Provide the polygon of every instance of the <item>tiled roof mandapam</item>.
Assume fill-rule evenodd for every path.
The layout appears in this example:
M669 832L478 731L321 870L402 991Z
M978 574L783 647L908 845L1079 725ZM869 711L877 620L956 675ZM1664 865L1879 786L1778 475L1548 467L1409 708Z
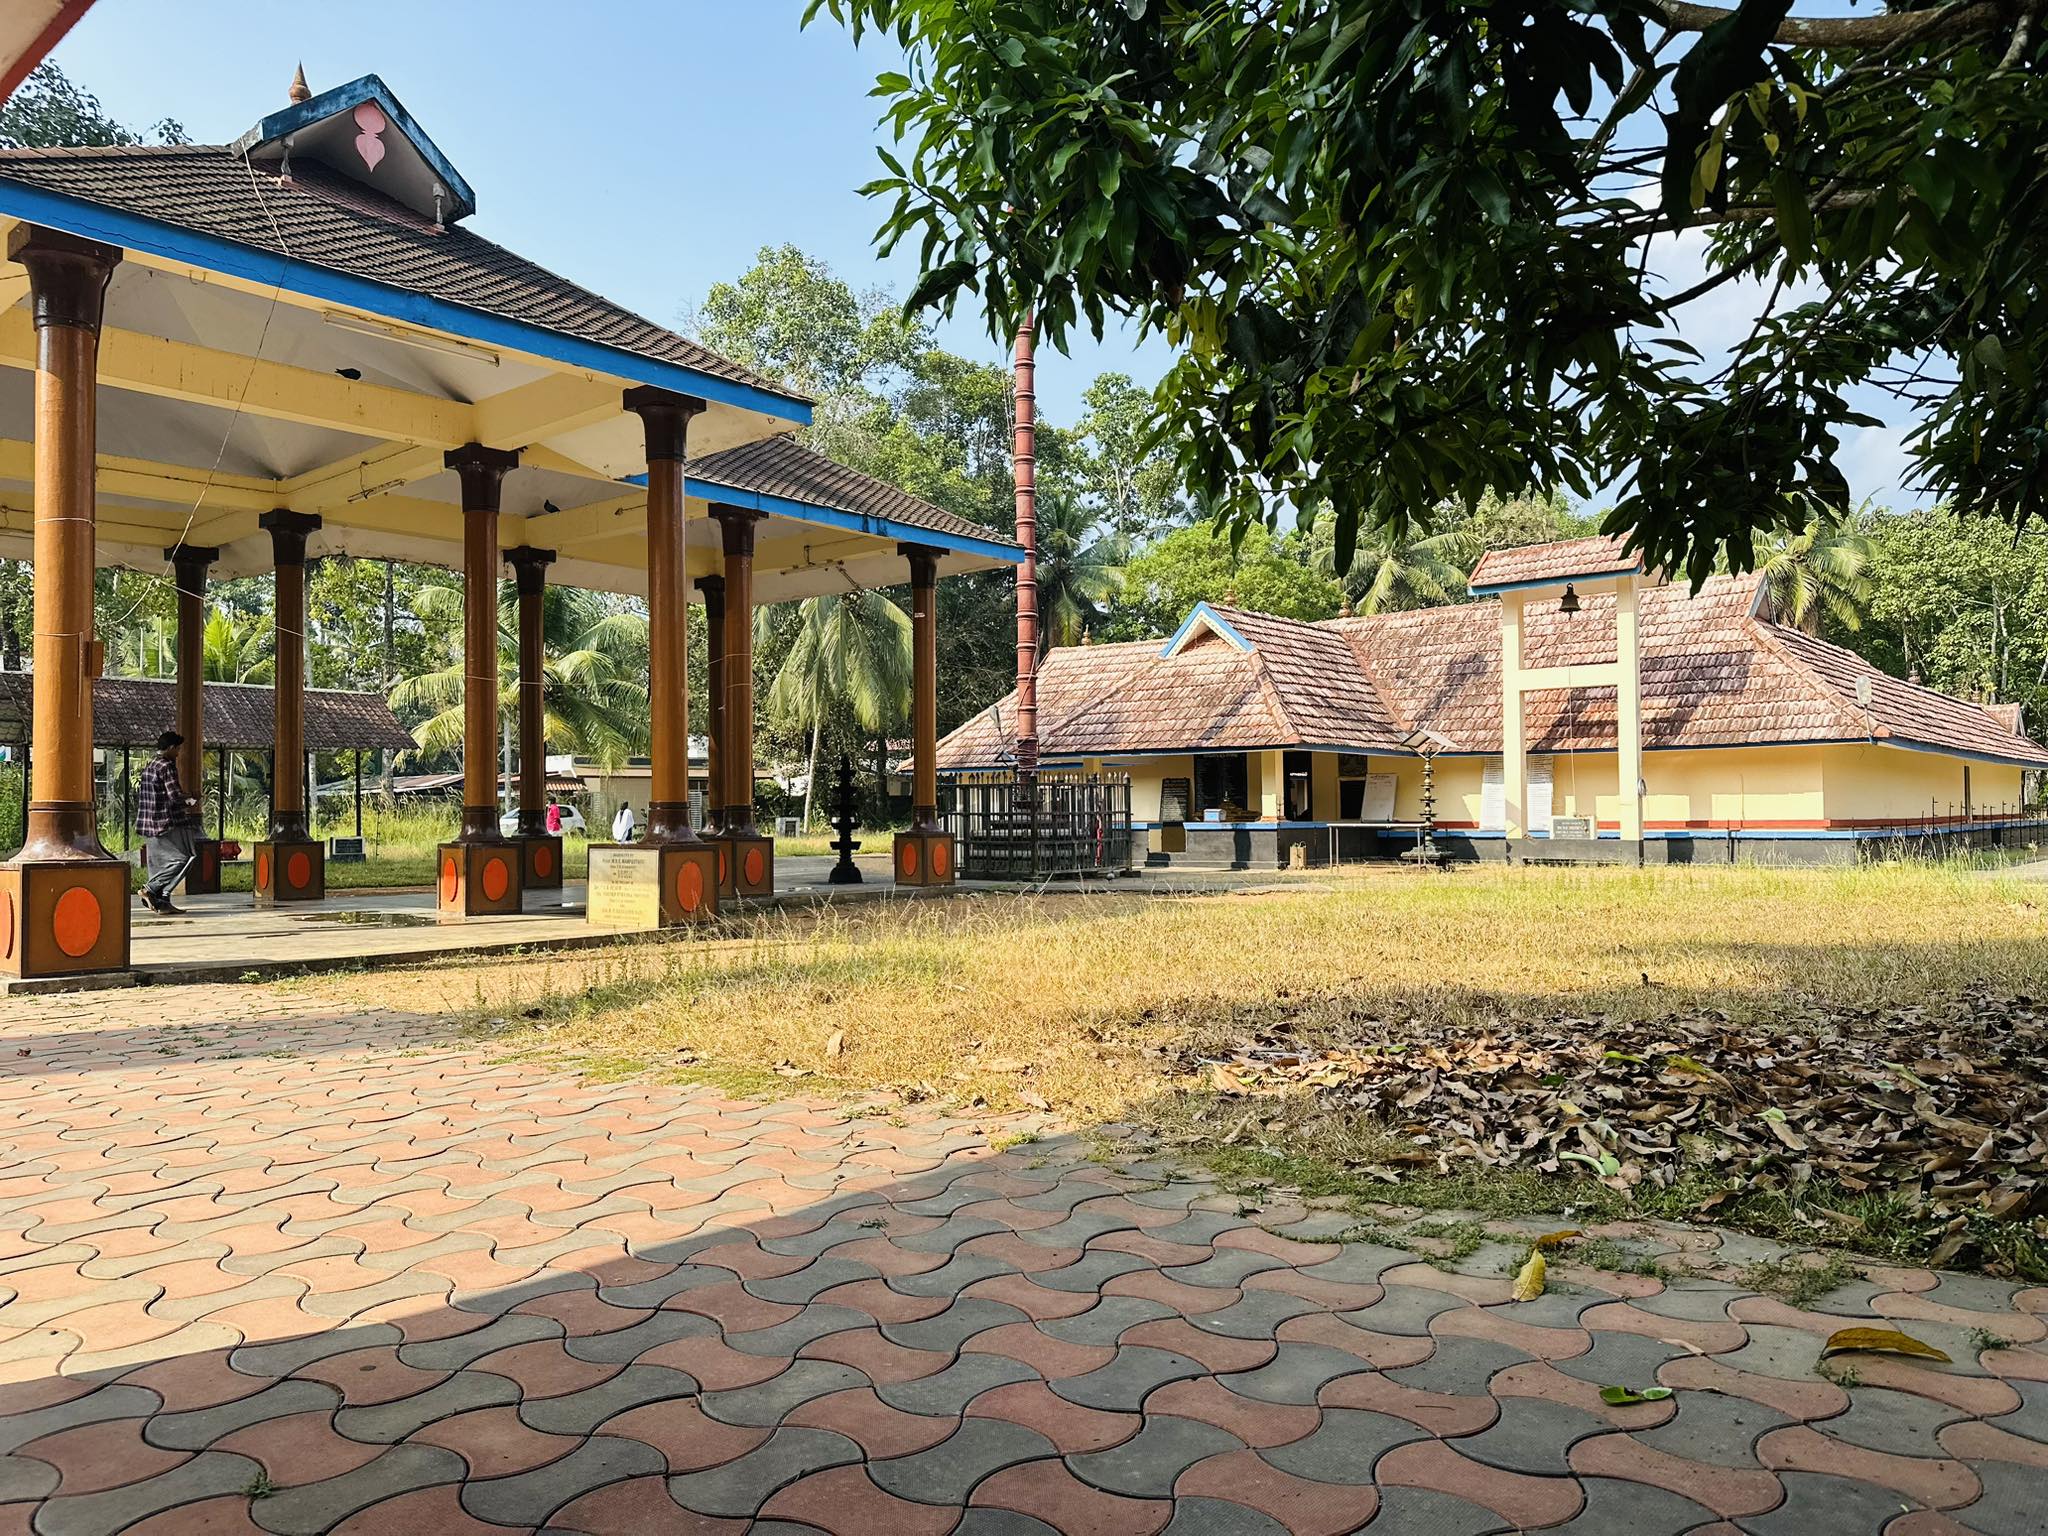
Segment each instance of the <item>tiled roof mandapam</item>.
M304 739L309 750L407 750L416 746L415 740L393 714L384 698L374 694L310 689L305 692ZM104 677L93 680L94 741L101 746L153 747L160 734L176 726L175 684L168 680ZM274 742L274 694L268 686L208 682L201 685L205 746L242 750L268 750ZM0 671L0 740L25 739L30 716L33 673Z
M666 363L796 401L802 397L458 225L437 227L377 193L313 164L303 164L289 181L245 162L224 146L121 146L0 150L0 178L97 204Z
M1563 581L1637 572L1642 569L1640 557L1625 550L1624 541L1606 534L1582 538L1489 551L1477 563L1470 578L1470 589L1477 594L1538 582Z
M1167 659L1156 642L1057 649L1045 658L1039 678L1039 751L1049 757L1309 746L1394 754L1415 728L1433 729L1462 754L1501 751L1500 622L1496 603L1476 603L1317 623L1217 610L1254 648L1243 652L1218 635L1203 635ZM1888 676L1846 650L1757 616L1759 579L1751 576L1711 578L1696 596L1680 585L1649 588L1639 593L1644 742L1652 749L1888 740L2047 768L2048 750L2013 730L2009 715ZM1595 592L1568 618L1548 599L1530 605L1525 618L1525 663L1535 667L1590 665L1614 657L1614 597ZM1614 750L1614 690L1607 686L1534 692L1525 699L1528 749L1537 753ZM951 733L940 746L941 767L972 767L1004 761L1014 748L1013 695ZM1858 678L1871 678L1868 711L1858 705Z

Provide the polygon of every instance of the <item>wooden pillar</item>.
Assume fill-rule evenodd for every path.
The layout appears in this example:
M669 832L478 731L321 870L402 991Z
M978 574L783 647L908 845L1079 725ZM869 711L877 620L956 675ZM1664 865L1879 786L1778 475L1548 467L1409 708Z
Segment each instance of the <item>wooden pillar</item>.
M322 525L319 517L276 508L259 518L259 525L271 535L274 570L274 612L272 811L268 837L256 844L253 859L253 895L259 905L324 898L324 848L310 834L306 806L307 777L304 723L306 647L306 545L308 536Z
M710 510L720 525L724 558L724 623L722 755L725 857L721 861L720 893L725 897L766 898L774 893L773 842L755 824L753 728L754 710L752 580L756 525L764 514L750 509L720 504Z
M176 728L184 740L178 755L178 776L187 796L203 797L205 756L203 691L205 610L204 598L208 569L219 556L218 548L180 544L164 552L174 574L176 601ZM217 842L204 837L202 826L196 858L184 884L188 895L213 894L219 891L219 860Z
M707 777L705 829L708 836L724 829L724 794L723 773L725 725L724 675L725 637L724 629L725 587L723 576L713 575L697 578L697 585L703 597L707 636Z
M951 836L939 826L937 808L937 710L936 583L939 549L906 543L899 548L910 565L912 598L913 660L912 734L913 738L913 805L911 829L895 838L895 870L898 884L920 886L953 883L955 866Z
M96 370L105 292L122 253L114 248L22 223L9 236L8 255L27 270L35 341L33 539L35 661L30 725L35 749L24 790L28 804L23 847L0 871L0 971L26 978L124 969L129 957L128 865L109 856L99 841L94 810L92 679L100 669L94 621Z
M1620 840L1640 842L1643 836L1642 749L1638 592L1634 577L1622 577L1616 592L1616 624L1618 677L1616 718Z
M647 555L650 656L650 796L645 835L640 843L592 848L587 912L592 923L620 922L638 926L672 926L709 919L718 911L718 852L691 824L689 803L685 466L689 423L705 408L701 400L642 385L625 391L624 406L642 419L647 467Z
M1511 841L1526 837L1527 769L1524 738L1523 634L1524 596L1519 591L1502 594L1500 620L1502 696L1502 795L1504 836Z
M544 674L544 611L546 568L556 559L555 551L521 545L505 552L505 560L514 572L518 600L519 708L518 836L523 848L523 872L526 889L559 889L562 884L562 838L548 832L545 821L546 765Z
M519 912L523 898L520 850L499 830L498 749L499 618L498 588L501 566L498 531L503 477L518 464L518 452L470 444L446 452L444 463L459 476L464 523L464 801L460 835L439 849L438 906L443 917L470 917Z

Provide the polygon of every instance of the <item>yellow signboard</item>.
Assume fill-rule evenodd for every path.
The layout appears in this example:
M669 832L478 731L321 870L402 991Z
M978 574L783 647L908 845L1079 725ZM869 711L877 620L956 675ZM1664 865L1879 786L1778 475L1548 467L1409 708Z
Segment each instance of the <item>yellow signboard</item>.
M586 919L591 926L631 930L654 929L660 926L660 857L657 849L623 846L592 846L589 850L588 889Z

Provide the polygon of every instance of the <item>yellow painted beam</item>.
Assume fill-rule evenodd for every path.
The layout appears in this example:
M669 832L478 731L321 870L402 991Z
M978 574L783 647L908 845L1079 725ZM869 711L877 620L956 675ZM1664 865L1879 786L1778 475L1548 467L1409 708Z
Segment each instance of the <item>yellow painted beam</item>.
M304 473L282 483L280 505L299 512L321 513L350 504L351 499L368 500L370 495L385 494L445 470L444 448L409 445L357 455Z
M103 329L97 374L101 383L147 395L244 412L248 414L398 442L454 447L472 439L474 407L405 390L352 381L334 375L125 330ZM0 366L33 369L35 342L31 314L19 307L0 313Z
M1523 692L1619 685L1624 674L1617 662L1535 668L1523 668L1518 672L1519 687Z
M203 516L229 508L262 511L278 504L279 487L274 483L248 477L208 473L195 468L101 454L96 457L96 481L99 492L105 495L162 501L187 507L197 504ZM34 482L34 450L31 442L0 439L0 478Z
M554 374L479 401L474 408L474 440L493 448L530 450L547 438L612 419L623 412L621 389L617 383L586 372ZM591 474L587 467L577 466L580 473Z
M531 537L542 546L563 549L573 548L591 542L629 536L644 538L646 497L645 490L635 490L629 494L564 510L558 513L537 515L527 518L527 529Z

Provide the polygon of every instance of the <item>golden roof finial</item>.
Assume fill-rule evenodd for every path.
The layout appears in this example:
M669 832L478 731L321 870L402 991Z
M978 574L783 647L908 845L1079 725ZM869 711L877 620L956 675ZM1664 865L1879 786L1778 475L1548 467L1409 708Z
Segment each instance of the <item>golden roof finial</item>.
M290 101L295 104L309 100L313 94L306 80L302 62L297 65L288 93Z

